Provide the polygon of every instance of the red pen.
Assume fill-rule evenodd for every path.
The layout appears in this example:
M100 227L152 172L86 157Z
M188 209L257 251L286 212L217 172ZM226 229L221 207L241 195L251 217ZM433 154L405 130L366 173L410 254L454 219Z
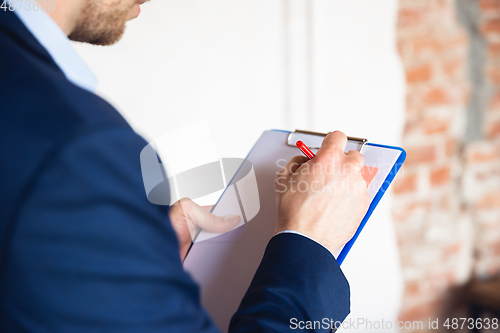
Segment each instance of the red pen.
M315 154L300 140L296 142L296 146L300 149L303 154L310 159L314 158L315 156Z

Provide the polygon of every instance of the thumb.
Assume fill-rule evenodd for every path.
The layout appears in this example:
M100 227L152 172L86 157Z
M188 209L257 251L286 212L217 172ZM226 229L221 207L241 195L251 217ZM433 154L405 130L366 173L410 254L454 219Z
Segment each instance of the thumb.
M231 215L223 217L217 216L209 212L208 207L204 207L200 206L192 201L193 200L187 199L189 200L183 200L180 202L187 216L192 222L194 224L201 229L208 232L218 233L222 233L230 231L240 223L241 219L240 215Z

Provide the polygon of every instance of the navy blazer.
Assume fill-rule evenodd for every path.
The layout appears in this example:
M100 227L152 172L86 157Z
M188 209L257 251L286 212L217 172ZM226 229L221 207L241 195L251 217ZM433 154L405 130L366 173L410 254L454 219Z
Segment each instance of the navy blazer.
M0 328L2 332L120 332L218 332L216 327L200 304L198 287L183 269L178 252L178 243L168 217L168 208L151 204L147 200L142 182L139 154L147 143L137 135L113 107L101 98L70 83L50 56L14 14L8 11L0 11L0 201ZM260 266L230 326L230 332L285 332L294 327L304 327L308 321L325 321L315 331L329 331L325 326L327 320L342 321L349 312L349 286L336 261L327 250L315 242L297 234L280 234L270 240Z

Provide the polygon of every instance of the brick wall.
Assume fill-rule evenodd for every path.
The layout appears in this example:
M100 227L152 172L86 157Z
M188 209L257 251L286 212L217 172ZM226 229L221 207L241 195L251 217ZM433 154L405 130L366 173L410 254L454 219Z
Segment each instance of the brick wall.
M406 123L402 143L408 155L405 165L394 186L395 200L393 212L399 242L405 289L400 320L415 320L436 317L445 305L451 289L465 283L472 277L486 277L500 273L500 0L400 0L397 30L397 45L406 72L407 92Z

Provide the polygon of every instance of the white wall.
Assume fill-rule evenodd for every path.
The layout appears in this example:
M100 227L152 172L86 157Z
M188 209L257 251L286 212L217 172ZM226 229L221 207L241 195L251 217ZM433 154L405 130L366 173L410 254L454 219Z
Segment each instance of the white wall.
M103 48L78 45L78 49L100 80L99 92L114 104L139 132L151 139L174 129L203 120L209 121L219 152L222 156L245 156L264 128L282 128L284 124L283 23L282 1L244 0L237 1L219 0L204 1L198 0L162 0L144 4L139 18L129 22L125 37L115 46Z
M125 36L117 45L104 48L77 44L78 50L99 79L99 93L116 106L138 132L151 139L183 126L204 120L209 122L219 155L225 157L244 157L263 130L272 128L291 129L297 128L324 131L339 129L350 135L366 137L373 142L397 145L403 125L404 89L403 74L395 46L396 0L163 0L146 3L139 18L129 23ZM396 320L402 290L402 281L394 232L390 212L391 199L389 194L380 204L344 264L343 269L350 282L352 297L352 318L367 318L371 320Z

